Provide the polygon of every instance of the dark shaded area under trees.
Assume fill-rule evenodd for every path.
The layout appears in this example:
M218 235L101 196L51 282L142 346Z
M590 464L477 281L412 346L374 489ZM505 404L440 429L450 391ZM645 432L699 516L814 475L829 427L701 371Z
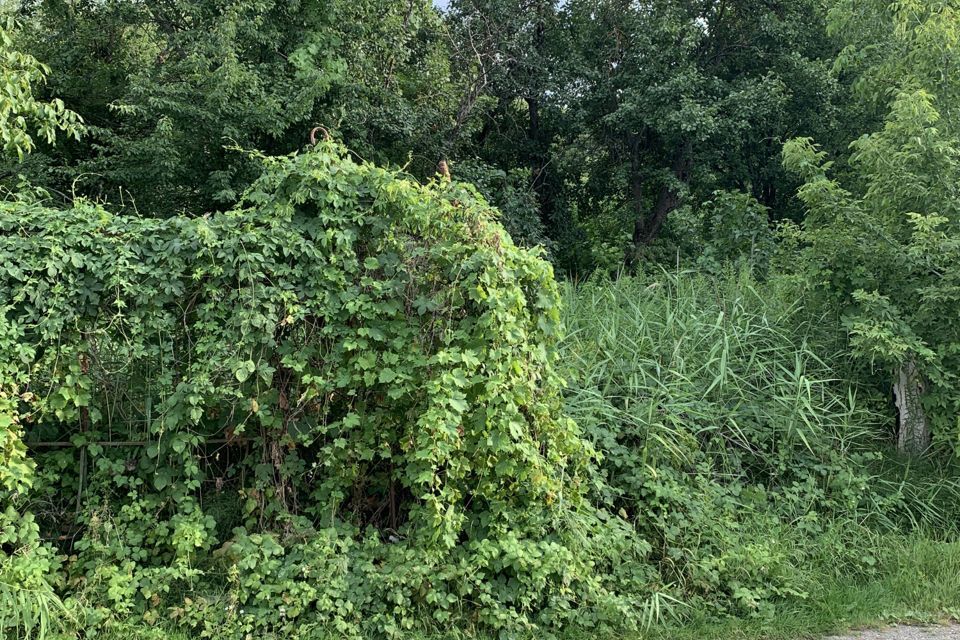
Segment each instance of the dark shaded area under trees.
M151 216L196 215L229 206L257 174L257 165L236 148L283 154L303 146L309 128L320 123L364 159L401 167L423 180L444 157L457 178L483 183L516 240L550 245L555 264L563 271L580 275L639 259L658 243L666 250L682 236L669 221L674 210L694 208L716 190L743 191L768 208L770 220L800 217L795 182L779 167L780 144L791 137L810 136L825 144L835 139L845 90L828 70L839 47L827 35L820 3L748 0L630 2L455 0L441 13L422 0L309 3L290 1L217 2L192 0L154 3L49 0L22 4L18 43L55 69L44 90L64 100L90 126L87 137L30 155L27 164L6 172L12 182L18 174L65 196L86 195Z

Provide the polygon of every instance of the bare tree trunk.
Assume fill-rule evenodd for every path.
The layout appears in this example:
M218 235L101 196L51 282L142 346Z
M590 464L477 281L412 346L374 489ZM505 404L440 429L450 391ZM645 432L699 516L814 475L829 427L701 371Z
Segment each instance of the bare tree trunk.
M930 428L920 401L923 387L922 377L914 361L910 360L901 365L897 373L897 379L893 387L895 402L899 416L898 451L905 454L914 455L922 453L931 445L931 435Z

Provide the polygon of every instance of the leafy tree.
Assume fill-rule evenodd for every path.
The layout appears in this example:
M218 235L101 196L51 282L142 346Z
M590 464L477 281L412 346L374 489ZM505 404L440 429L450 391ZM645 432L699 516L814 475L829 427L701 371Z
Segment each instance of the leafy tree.
M776 217L791 216L793 183L772 161L780 138L803 133L820 135L831 127L835 86L824 61L833 51L822 30L819 4L805 1L785 7L732 0L715 3L661 0L644 7L605 0L559 3L552 0L454 0L440 14L425 0L403 3L372 0L304 5L298 0L177 0L153 6L130 0L112 2L46 0L22 4L28 27L23 46L55 65L51 88L91 124L92 137L85 143L33 158L22 171L35 181L64 193L77 192L126 204L131 194L139 212L163 216L185 209L196 214L231 203L260 169L235 146L282 154L301 146L313 125L322 124L364 158L400 167L423 179L432 175L438 159L466 160L464 167L487 166L512 177L486 194L499 204L516 201L514 190L525 181L534 195L539 225L554 246L553 259L569 272L618 266L629 244L628 258L660 235L671 211L707 199L718 189L747 191Z
M298 0L178 0L160 3L45 0L22 8L30 31L23 38L24 45L49 61L57 71L51 79L52 89L91 124L91 136L86 144L35 161L32 177L49 186L126 203L132 195L139 211L160 217L185 210L197 215L233 202L258 173L261 167L234 147L252 148L269 153L287 153L305 144L311 127L322 124L365 157L384 163L406 164L410 152L419 153L412 168L430 176L437 161L433 149L445 133L449 69L438 16L426 0L403 3L375 0L356 2L305 3Z
M66 108L63 101L59 99L44 101L35 96L38 87L43 84L50 73L50 68L32 56L15 48L11 32L16 28L11 19L4 28L0 28L0 84L3 90L0 99L0 136L5 154L16 156L19 162L36 147L34 136L49 144L53 144L58 131L78 139L83 131L82 120L76 113Z
M835 84L827 70L832 47L822 31L823 15L817 3L710 2L666 0L642 4L582 0L567 5L572 63L576 73L568 92L573 118L560 165L569 173L578 212L609 216L631 246L633 255L660 235L671 211L707 197L716 189L742 189L782 216L789 210L790 182L775 166L778 140L801 131L818 131L830 125Z
M551 0L453 0L443 14L450 34L450 48L458 74L456 83L462 93L456 116L457 144L444 147L454 156L466 160L455 168L455 178L482 181L482 189L502 211L507 228L514 237L551 247L559 229L557 197L563 179L551 159L551 145L564 121L560 108L566 96L562 89L566 72L565 39L561 36L564 25L558 2ZM497 176L497 171L506 174L506 182Z
M784 163L806 181L798 193L809 211L805 221L806 267L810 280L844 311L854 353L891 376L899 417L898 448L911 454L925 451L934 435L959 450L960 436L954 420L960 406L960 361L957 357L960 334L957 311L960 269L957 235L960 222L960 169L960 53L955 46L960 36L960 16L956 2L918 2L869 5L869 9L843 1L832 11L832 28L850 42L839 60L842 67L856 74L859 94L866 101L886 103L886 114L882 128L853 141L849 169L842 182L830 177L832 165L809 139L795 139L784 147Z

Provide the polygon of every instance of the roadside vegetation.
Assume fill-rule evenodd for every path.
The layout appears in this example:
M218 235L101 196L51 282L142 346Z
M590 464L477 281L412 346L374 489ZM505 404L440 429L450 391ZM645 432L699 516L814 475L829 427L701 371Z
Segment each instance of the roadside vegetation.
M0 41L0 639L585 639L802 638L862 625L960 618L960 8L955 0L784 2L454 0L439 5L417 0L86 2L5 2Z

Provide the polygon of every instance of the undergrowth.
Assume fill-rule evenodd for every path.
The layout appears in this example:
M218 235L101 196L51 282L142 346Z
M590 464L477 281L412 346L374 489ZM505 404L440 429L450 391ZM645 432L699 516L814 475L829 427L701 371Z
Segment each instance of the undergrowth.
M431 638L782 637L880 617L948 615L955 594L960 491L955 468L929 460L901 460L884 452L888 429L879 390L854 383L831 319L808 316L789 283L739 272L716 275L682 272L592 281L564 289L564 339L547 265L508 243L473 193L439 185L423 190L326 151L278 164L253 194L250 207L209 221L165 222L142 236L138 221L112 218L91 205L59 219L63 230L42 240L69 249L59 268L79 279L88 259L109 265L118 233L142 239L137 251L160 266L135 283L119 265L79 303L37 262L33 276L57 295L36 298L13 285L23 315L7 315L7 349L28 341L32 366L7 388L5 419L28 439L69 437L73 447L31 451L35 471L18 436L8 443L7 468L34 482L6 480L20 529L8 529L0 576L28 576L36 586L29 614L2 622L21 636L268 638L415 637ZM343 245L319 254L300 234L314 234L314 210L344 225ZM271 234L288 234L254 254L230 238L259 239L266 209ZM331 283L311 280L317 272L369 301L323 295ZM193 243L191 270L177 271L171 248ZM402 262L398 246L415 247L433 232L416 265ZM103 447L102 439L146 439L143 448ZM32 204L29 214L48 223L60 214ZM132 316L162 332L130 334ZM429 292L412 289L412 269L432 284ZM362 217L370 206L385 215L383 227ZM79 310L68 325L50 325L67 308ZM87 475L76 473L80 454L93 462ZM480 233L482 250L457 240ZM322 213L331 196L347 202ZM435 207L448 217L429 221ZM870 603L878 584L888 590Z
M932 462L899 460L883 451L889 425L882 419L883 398L876 389L851 385L842 343L826 318L809 316L788 282L758 282L745 272L714 276L683 272L567 286L565 301L566 338L561 349L568 382L567 409L602 456L593 481L594 499L629 518L653 548L649 561L658 569L648 618L662 622L738 617L770 621L780 616L784 606L814 598L825 580L876 579L887 536L909 532L948 540L956 537L960 491L955 468L937 468Z
M560 327L559 293L549 265L537 253L516 247L495 219L495 212L472 188L443 180L423 185L369 163L355 162L341 145L325 140L304 154L264 159L264 172L235 209L202 218L175 217L164 220L118 215L87 201L63 211L26 196L0 205L0 382L14 455L31 446L37 473L11 454L0 468L36 478L35 486L16 489L14 518L37 520L44 540L19 538L2 552L1 576L27 562L30 576L57 588L79 631L88 635L136 620L151 626L170 620L202 637L401 636L421 628L469 626L510 635L536 629L548 633L568 625L597 629L639 626L635 604L649 580L648 545L625 520L585 500L593 451L562 410L562 383L555 370ZM53 543L65 558L62 569L43 565Z

